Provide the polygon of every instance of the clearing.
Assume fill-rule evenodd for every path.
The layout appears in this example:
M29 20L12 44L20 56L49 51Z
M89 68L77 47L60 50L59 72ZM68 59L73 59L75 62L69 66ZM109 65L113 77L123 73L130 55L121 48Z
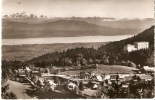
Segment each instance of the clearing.
M32 99L32 96L31 98L28 94L27 96L27 90L30 90L31 89L31 85L30 87L29 83L21 83L14 81L9 80L5 83L3 84L5 85L10 84L8 92L12 92L11 91L17 95L18 99Z

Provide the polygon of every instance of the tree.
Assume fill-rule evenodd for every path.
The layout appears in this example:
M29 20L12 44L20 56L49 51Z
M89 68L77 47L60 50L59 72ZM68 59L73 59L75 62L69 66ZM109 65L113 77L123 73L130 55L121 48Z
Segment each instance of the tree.
M41 17L43 20L44 16L45 15L40 15L40 19Z
M25 75L28 77L30 77L30 72L27 70L25 70Z
M30 18L34 18L35 17L34 14L30 14Z
M9 18L9 16L8 15L4 15L3 18Z
M82 91L84 90L83 82L80 82L79 85L79 90Z
M2 72L2 76L5 80L6 79L8 78L8 74L5 68Z
M31 79L31 80L35 85L37 83L37 79L38 80L36 75L33 75Z
M83 58L82 57L81 64L83 65L87 65L87 60Z
M49 69L47 67L45 70L45 73L50 73Z
M78 86L75 86L74 90L75 94L78 94L79 93L79 89Z
M109 62L108 58L106 58L103 60L104 64L109 64Z
M55 82L56 83L59 85L60 85L60 81L58 77L56 77Z
M88 63L90 64L94 63L93 62L92 58L89 58Z
M128 65L129 67L133 67L136 68L136 64L132 63L134 62L129 61Z

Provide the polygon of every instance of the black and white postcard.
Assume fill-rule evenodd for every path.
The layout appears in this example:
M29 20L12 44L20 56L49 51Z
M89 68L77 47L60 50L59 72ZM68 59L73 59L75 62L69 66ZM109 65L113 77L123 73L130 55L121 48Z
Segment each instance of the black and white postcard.
M154 0L2 0L2 5L1 20L2 24L1 29L1 41L2 39L1 48L2 52L1 61L1 98L4 99L152 99L155 97L154 92L154 74L155 70L154 65Z

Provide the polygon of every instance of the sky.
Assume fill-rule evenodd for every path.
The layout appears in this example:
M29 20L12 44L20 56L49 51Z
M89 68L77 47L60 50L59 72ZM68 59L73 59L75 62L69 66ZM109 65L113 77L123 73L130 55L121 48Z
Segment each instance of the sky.
M105 17L124 18L154 18L154 0L3 0L2 3L2 15L6 15L5 14L9 15L15 13L19 13L24 11L30 14L30 13L34 14L38 16L41 15L45 15L51 17L73 17L71 16L80 17Z

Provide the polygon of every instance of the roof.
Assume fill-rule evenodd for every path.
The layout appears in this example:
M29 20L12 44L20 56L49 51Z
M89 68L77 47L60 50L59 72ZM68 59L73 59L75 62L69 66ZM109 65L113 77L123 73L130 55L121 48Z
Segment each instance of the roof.
M146 41L142 41L140 42L133 42L136 43L140 44L143 43L150 43Z
M23 69L18 69L19 72L25 72L25 70Z
M141 74L137 75L140 79L152 79L152 76L150 75Z
M41 77L50 76L54 76L54 74L44 73L40 74L43 76Z
M132 78L132 76L129 76L125 77L126 82L127 81L130 81Z
M77 86L76 85L76 84L71 82L67 85Z
M96 75L97 80L99 81L103 81L102 77L100 75Z
M51 73L59 73L59 70L52 70Z
M110 79L116 79L117 75L110 75Z
M39 73L39 71L32 71L32 73Z
M153 67L144 66L142 69L145 71L150 72L155 72L155 68Z

